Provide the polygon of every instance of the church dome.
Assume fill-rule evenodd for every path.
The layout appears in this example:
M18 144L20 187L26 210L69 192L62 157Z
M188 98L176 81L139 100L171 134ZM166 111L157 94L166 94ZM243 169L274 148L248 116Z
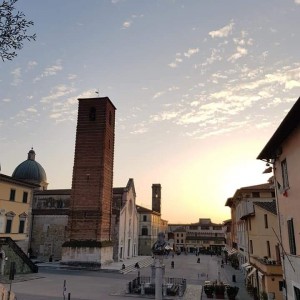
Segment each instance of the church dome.
M46 189L48 184L47 185L47 180L46 173L43 167L36 161L35 160L35 152L32 148L28 153L28 158L20 164L17 166L12 175L12 177L17 179L24 180L41 185L41 189Z

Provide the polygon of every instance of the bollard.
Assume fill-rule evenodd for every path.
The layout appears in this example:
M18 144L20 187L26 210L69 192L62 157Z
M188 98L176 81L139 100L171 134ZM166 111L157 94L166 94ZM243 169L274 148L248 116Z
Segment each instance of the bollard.
M145 295L145 283L142 283L141 286L141 295Z
M165 284L163 284L163 295L164 297L167 296L167 285Z
M183 284L179 284L179 297L182 297L183 295Z
M236 282L236 276L234 275L232 275L232 282Z
M130 283L128 282L126 285L126 294L129 294L130 292L130 286L129 288Z

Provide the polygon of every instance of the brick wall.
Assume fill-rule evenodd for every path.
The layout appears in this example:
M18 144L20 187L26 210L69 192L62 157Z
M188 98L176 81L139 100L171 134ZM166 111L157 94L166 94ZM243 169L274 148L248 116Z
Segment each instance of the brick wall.
M114 146L115 108L108 98L92 98L88 99L79 99L78 120L77 125L72 187L70 211L70 215L68 225L68 239L73 240L95 240L99 241L110 240L111 222L111 208L112 194L113 172Z

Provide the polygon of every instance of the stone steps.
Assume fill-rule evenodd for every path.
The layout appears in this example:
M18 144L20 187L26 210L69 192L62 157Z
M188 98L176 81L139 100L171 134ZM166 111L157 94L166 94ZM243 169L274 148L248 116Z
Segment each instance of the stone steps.
M153 258L151 257L147 257L142 260L138 261L139 266L140 268L144 268L147 267L153 263ZM135 264L137 263L134 263L130 265L125 268L126 269L120 270L120 273L125 274L126 274L135 270L138 270L135 268Z

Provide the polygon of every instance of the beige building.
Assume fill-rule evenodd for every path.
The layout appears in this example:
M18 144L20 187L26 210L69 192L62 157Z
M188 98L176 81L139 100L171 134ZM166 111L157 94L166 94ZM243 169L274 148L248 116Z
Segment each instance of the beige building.
M228 198L225 205L231 208L231 213L232 218L231 227L231 245L227 245L227 248L229 256L233 255L237 256L238 260L234 259L234 264L236 267L240 266L249 261L249 242L247 222L245 221L245 217L255 212L253 202L270 202L275 199L275 195L274 190L269 183L263 184L245 187L236 190L235 194L230 198ZM235 264L238 262L238 265Z
M152 255L152 251L151 249L154 243L156 242L158 233L160 232L164 232L167 240L167 235L168 221L161 219L161 214L157 212L147 208L137 205L137 209L139 221L139 248L138 255Z
M207 218L200 218L198 223L186 224L169 224L168 228L169 236L172 236L174 239L174 250L179 252L196 252L207 251L211 252L220 253L225 244L225 239L224 228L222 224L218 224L211 222L211 219Z
M152 184L152 209L150 209L137 205L137 209L139 222L139 248L138 255L152 255L152 245L156 242L158 233L162 231L165 235L166 240L167 238L168 221L161 219L161 184Z
M258 156L258 159L265 161L268 165L272 164L274 177L274 184L276 191L277 206L280 226L280 237L282 245L282 258L284 282L283 283L283 298L289 300L300 299L300 234L299 230L300 226L300 204L299 200L300 190L300 172L299 174L300 165L300 98L299 98L261 152Z
M280 246L278 238L279 234L278 220L277 216L276 203L275 199L271 202L263 202L253 201L253 212L244 217L247 227L249 247L249 257L248 264L241 265L248 270L246 274L248 284L255 288L258 295L265 293L269 298L267 299L282 299L282 270L280 256Z
M27 257L27 254L30 250L29 242L30 238L32 207L33 189L39 187L38 185L20 180L14 178L6 175L0 174L0 274L7 274L9 270L9 262L14 260L17 264L17 271L21 273L30 272L32 265L30 261ZM31 267L27 267L29 263Z

